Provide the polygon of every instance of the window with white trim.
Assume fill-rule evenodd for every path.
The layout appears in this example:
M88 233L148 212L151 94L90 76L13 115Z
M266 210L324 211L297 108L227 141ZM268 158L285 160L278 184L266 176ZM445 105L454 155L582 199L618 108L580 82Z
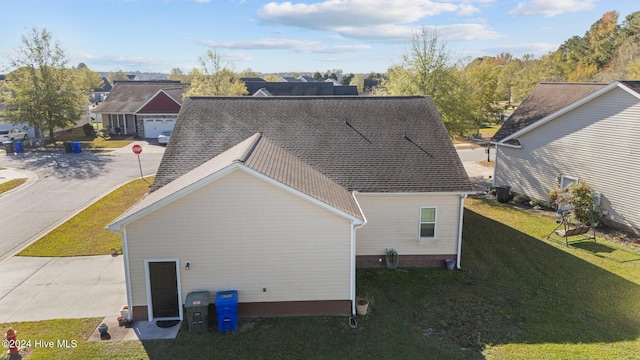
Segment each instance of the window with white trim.
M563 190L573 183L576 183L580 180L578 179L573 177L562 175L561 174L560 189Z
M420 209L420 230L419 232L420 238L435 238L436 216L436 207L424 207Z

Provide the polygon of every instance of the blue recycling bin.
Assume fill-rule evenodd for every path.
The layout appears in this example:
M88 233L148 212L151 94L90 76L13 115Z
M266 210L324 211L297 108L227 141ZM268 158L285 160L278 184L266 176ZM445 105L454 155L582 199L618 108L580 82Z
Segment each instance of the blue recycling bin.
M216 299L215 303L217 315L218 332L230 331L237 332L237 320L238 298L237 290L230 290L228 291L220 291L216 293Z
M71 143L71 146L73 153L82 153L81 142L75 141Z
M14 144L15 152L18 153L22 153L24 152L23 143L22 141L15 141Z

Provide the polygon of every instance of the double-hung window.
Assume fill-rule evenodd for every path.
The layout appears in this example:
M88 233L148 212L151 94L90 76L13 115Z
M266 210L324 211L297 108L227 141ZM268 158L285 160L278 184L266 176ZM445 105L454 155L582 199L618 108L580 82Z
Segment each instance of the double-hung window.
M436 222L436 207L424 207L420 209L420 238L435 238Z

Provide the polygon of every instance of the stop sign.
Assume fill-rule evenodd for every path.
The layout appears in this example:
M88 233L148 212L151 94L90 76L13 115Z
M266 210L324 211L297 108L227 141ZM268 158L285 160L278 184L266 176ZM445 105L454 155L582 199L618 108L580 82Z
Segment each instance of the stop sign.
M132 150L135 155L136 154L140 154L142 151L142 147L140 145L136 144L132 147Z

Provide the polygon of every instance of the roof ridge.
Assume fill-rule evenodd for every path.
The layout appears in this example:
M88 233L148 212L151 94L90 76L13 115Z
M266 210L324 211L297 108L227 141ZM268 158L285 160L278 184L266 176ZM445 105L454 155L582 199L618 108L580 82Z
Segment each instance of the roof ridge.
M237 160L238 161L242 163L246 163L246 161L248 161L250 157L253 153L263 136L262 132L257 132L252 136L256 136L256 138L253 142L247 149L247 150L240 155Z

